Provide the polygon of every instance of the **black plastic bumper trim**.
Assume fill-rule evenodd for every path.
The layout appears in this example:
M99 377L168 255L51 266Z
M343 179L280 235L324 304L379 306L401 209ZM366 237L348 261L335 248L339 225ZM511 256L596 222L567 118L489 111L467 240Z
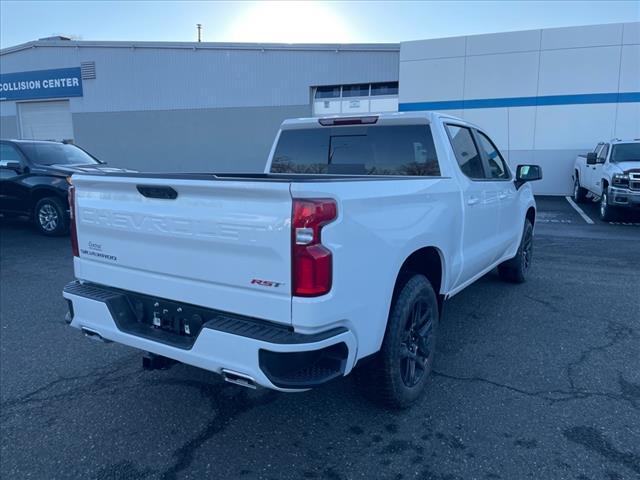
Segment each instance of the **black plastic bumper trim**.
M315 343L349 331L344 327L336 327L329 330L313 334L303 334L294 331L292 327L264 320L192 305L158 297L156 300L175 303L197 309L205 313L205 322L201 327L231 334L275 344L291 345ZM150 296L124 290L93 284L74 281L64 287L64 292L93 300L102 302L106 304L118 328L122 331L180 348L190 349L198 336L188 338L158 330L153 330L131 321L130 317L134 314L128 300L129 296L156 298Z
M343 341L315 350L296 352L273 352L261 348L259 352L259 365L261 370L274 385L281 388L298 389L304 389L316 387L336 378L344 375L348 353L348 347Z

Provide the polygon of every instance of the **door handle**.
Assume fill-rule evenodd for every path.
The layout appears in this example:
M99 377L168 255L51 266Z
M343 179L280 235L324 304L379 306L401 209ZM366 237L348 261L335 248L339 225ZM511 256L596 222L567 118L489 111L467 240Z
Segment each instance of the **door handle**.
M507 193L501 192L499 194L499 199L501 200L507 198Z
M469 197L467 200L468 205L473 205L478 204L480 200L479 199L478 197L472 196L473 197Z

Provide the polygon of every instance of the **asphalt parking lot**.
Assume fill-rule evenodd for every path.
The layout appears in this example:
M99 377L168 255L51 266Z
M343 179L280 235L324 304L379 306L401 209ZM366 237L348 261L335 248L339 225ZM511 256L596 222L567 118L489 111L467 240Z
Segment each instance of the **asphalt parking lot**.
M180 364L167 371L142 371L141 353L119 345L94 343L63 323L66 306L60 291L73 278L69 238L43 238L27 225L2 220L0 238L0 474L1 478L182 479L220 478L273 479L524 479L640 479L640 223L633 219L613 225L599 223L594 204L582 207L594 223L589 225L564 198L540 198L533 268L530 280L521 286L502 283L494 272L449 301L438 344L439 353L427 395L410 411L384 411L362 399L349 377L304 394L282 394L264 390L253 391L222 382L216 375Z
M576 204L565 197L536 197L539 212L538 225L557 225L574 226L593 225L603 227L640 227L640 210L628 210L621 209L617 211L615 220L610 222L603 222L599 217L599 203L591 199L587 199L586 203ZM593 228L585 230L591 236L603 234L606 239L612 232L625 231L615 228ZM574 229L564 229L564 234Z

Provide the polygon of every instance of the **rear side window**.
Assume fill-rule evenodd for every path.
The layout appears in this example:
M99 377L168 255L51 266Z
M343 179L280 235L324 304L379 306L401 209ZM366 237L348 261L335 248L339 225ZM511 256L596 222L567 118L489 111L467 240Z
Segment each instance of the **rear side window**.
M447 124L446 127L457 161L463 173L472 179L484 179L485 177L481 158L474 142L470 128L460 126Z
M281 133L272 162L271 173L336 174L365 175L440 176L440 170L429 125L401 125L399 126L372 126L330 127L290 130L285 130Z

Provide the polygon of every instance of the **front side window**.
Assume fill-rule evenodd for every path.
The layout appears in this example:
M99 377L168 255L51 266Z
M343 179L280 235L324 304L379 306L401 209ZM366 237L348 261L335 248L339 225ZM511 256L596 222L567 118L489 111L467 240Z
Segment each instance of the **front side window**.
M604 162L607 156L609 148L609 144L604 144L600 152L597 156L602 162Z
M472 179L484 179L485 177L482 160L474 142L472 134L469 128L456 125L447 124L446 127L455 156L460 168L465 175Z
M477 131L480 142L480 147L486 156L489 169L489 177L495 179L509 179L510 175L506 163L497 148L489 138L484 133Z
M16 162L21 163L21 159L20 155L17 151L11 144L0 144L0 166L6 166L10 162Z
M426 125L401 125L397 126L358 126L328 127L287 130L282 132L278 141L271 168L271 173L338 174L363 175L440 176L440 171L430 127Z

